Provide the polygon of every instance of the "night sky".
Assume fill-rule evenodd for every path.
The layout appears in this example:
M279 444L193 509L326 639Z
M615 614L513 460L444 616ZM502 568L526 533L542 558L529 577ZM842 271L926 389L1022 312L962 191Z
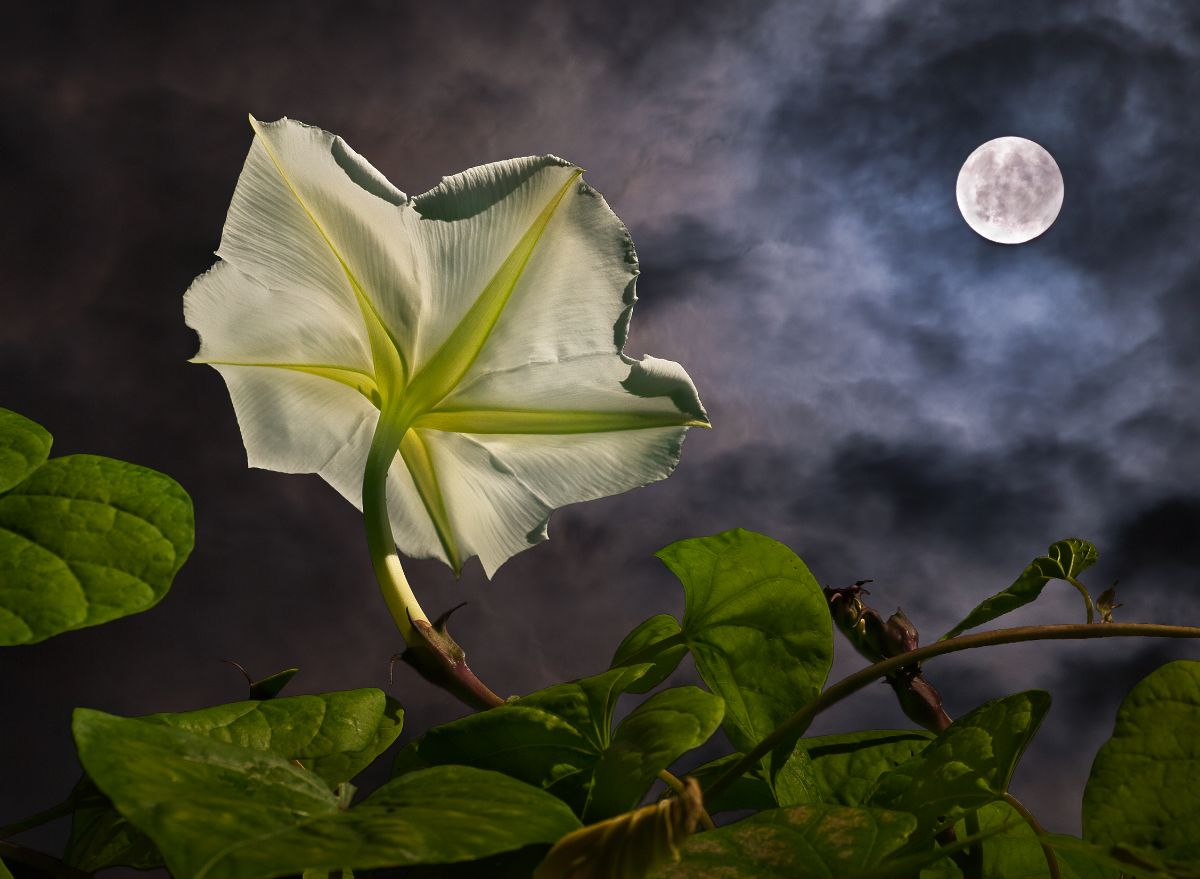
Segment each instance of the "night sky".
M77 704L127 714L184 709L243 698L243 680L219 659L236 658L258 676L299 664L291 693L385 686L409 711L404 740L467 710L402 667L389 688L388 657L402 647L371 574L360 515L320 478L249 470L225 384L213 369L188 364L198 340L183 323L181 295L209 265L252 133L245 118L293 117L338 133L406 193L422 193L447 173L514 156L554 153L579 164L631 230L643 267L627 353L679 360L694 378L715 429L690 432L678 471L663 483L554 514L550 541L513 558L488 582L476 560L458 580L437 562L406 565L427 611L469 601L451 627L482 678L505 695L604 670L623 634L652 612L682 612L682 590L652 553L674 540L743 526L792 545L823 584L874 578L872 601L885 612L900 604L930 642L1059 538L1079 535L1100 546L1100 563L1084 578L1096 594L1119 577L1122 621L1200 623L1200 17L1193 2L649 2L539 3L214 4L29 4L7 11L0 41L0 404L42 422L56 437L55 454L92 451L155 467L177 478L196 501L197 549L162 603L147 613L0 654L0 824L60 801L78 775L68 718ZM1055 703L1013 787L1050 829L1078 832L1082 783L1126 689L1169 657L1200 657L1200 646L1123 641L1004 648L938 660L926 667L954 716L991 697L1035 686L1052 690ZM1026 246L992 245L966 227L953 200L957 170L976 145L1015 134L1046 146L1063 170L1067 195L1056 225ZM824 714L813 731L910 726L881 685ZM1055 582L1012 622L1082 622L1079 596ZM834 680L863 663L840 641ZM54 846L63 826L28 839Z

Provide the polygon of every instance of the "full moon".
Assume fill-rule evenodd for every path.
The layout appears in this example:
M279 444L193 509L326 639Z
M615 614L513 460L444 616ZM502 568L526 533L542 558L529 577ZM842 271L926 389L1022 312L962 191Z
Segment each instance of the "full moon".
M962 166L957 179L956 194L959 208L968 225L983 238L1002 244L1020 244L1033 239L1045 232L1055 221L1063 204L1064 184L1059 167L1049 152L1033 141L1021 137L1009 136L990 140L973 151Z

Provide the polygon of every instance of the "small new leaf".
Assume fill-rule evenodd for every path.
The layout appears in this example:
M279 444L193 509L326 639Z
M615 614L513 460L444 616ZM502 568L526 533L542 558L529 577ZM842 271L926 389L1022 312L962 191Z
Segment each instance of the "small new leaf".
M982 602L963 620L942 636L942 640L949 638L988 622L1036 600L1051 579L1071 580L1097 561L1097 551L1094 545L1081 539L1071 538L1058 541L1050 546L1046 554L1035 559L1010 586Z

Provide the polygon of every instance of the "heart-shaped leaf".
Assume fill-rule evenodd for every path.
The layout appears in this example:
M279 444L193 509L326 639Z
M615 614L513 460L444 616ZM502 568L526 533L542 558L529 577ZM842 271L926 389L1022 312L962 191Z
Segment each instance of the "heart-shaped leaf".
M158 472L124 462L91 455L74 455L49 460L0 497L0 645L31 644L66 631L91 626L151 608L162 598L193 547L194 530L192 504L186 492L170 478Z
M1118 711L1114 733L1097 754L1083 797L1083 836L1087 841L1104 845L1120 844L1144 847L1171 858L1200 863L1200 757L1200 661L1181 660L1164 665L1147 676L1131 690Z
M721 722L724 707L719 697L694 687L679 687L660 692L647 699L619 724L608 747L595 765L595 782L584 812L584 821L598 821L635 808L661 770L665 769L683 754L701 745L711 737Z
M593 677L551 687L489 710L435 728L400 752L393 771L398 775L431 765L460 764L499 771L552 792L593 821L636 805L657 775L683 753L705 742L721 719L721 700L692 686L668 690L645 701L612 733L612 715L617 697L651 667L642 665L611 670Z
M619 647L613 665L636 661L655 663L652 677L660 680L670 673L682 655L681 644L690 650L703 681L726 702L724 729L737 750L748 751L798 709L817 696L825 682L833 658L832 625L824 594L804 563L786 546L759 533L737 529L708 537L676 542L657 553L682 583L685 594L685 613L677 632L662 614L641 624ZM792 796L802 796L803 783L783 782L797 789ZM773 774L778 785L781 768Z
M1049 707L1051 697L1045 691L1031 690L987 702L955 722L912 758L880 776L867 802L874 806L905 811L916 815L927 836L931 836L967 813L1002 797L1006 791L1016 764L1035 733Z
M81 709L75 714L74 731L83 767L125 816L156 843L173 875L181 879L265 879L312 870L363 869L470 860L536 843L552 842L579 825L565 805L541 791L500 774L451 765L413 773L388 783L348 812L322 779L276 754L233 745L158 723Z
M668 614L656 614L634 628L618 647L613 656L611 667L629 666L649 661L654 665L641 679L630 685L629 691L635 693L647 692L662 683L676 668L688 649L678 621Z
M183 730L193 734L255 750L270 752L292 761L323 779L330 788L350 780L392 744L402 730L403 710L380 690L366 689L225 704L189 712L151 715L140 719ZM85 778L72 796L81 802L100 798L102 802L76 810L64 861L89 873L115 864L145 869L161 865L162 857L153 844L96 791L92 780Z

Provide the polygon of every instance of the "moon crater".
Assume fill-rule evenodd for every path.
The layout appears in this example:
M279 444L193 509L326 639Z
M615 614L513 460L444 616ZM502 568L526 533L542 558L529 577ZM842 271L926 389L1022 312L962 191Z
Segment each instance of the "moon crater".
M963 165L957 178L956 195L960 211L970 227L986 239L1003 244L1024 243L1044 233L1055 221L1063 204L1064 184L1060 169L1050 153L1038 144L1025 138L1010 136L990 140L973 151Z

